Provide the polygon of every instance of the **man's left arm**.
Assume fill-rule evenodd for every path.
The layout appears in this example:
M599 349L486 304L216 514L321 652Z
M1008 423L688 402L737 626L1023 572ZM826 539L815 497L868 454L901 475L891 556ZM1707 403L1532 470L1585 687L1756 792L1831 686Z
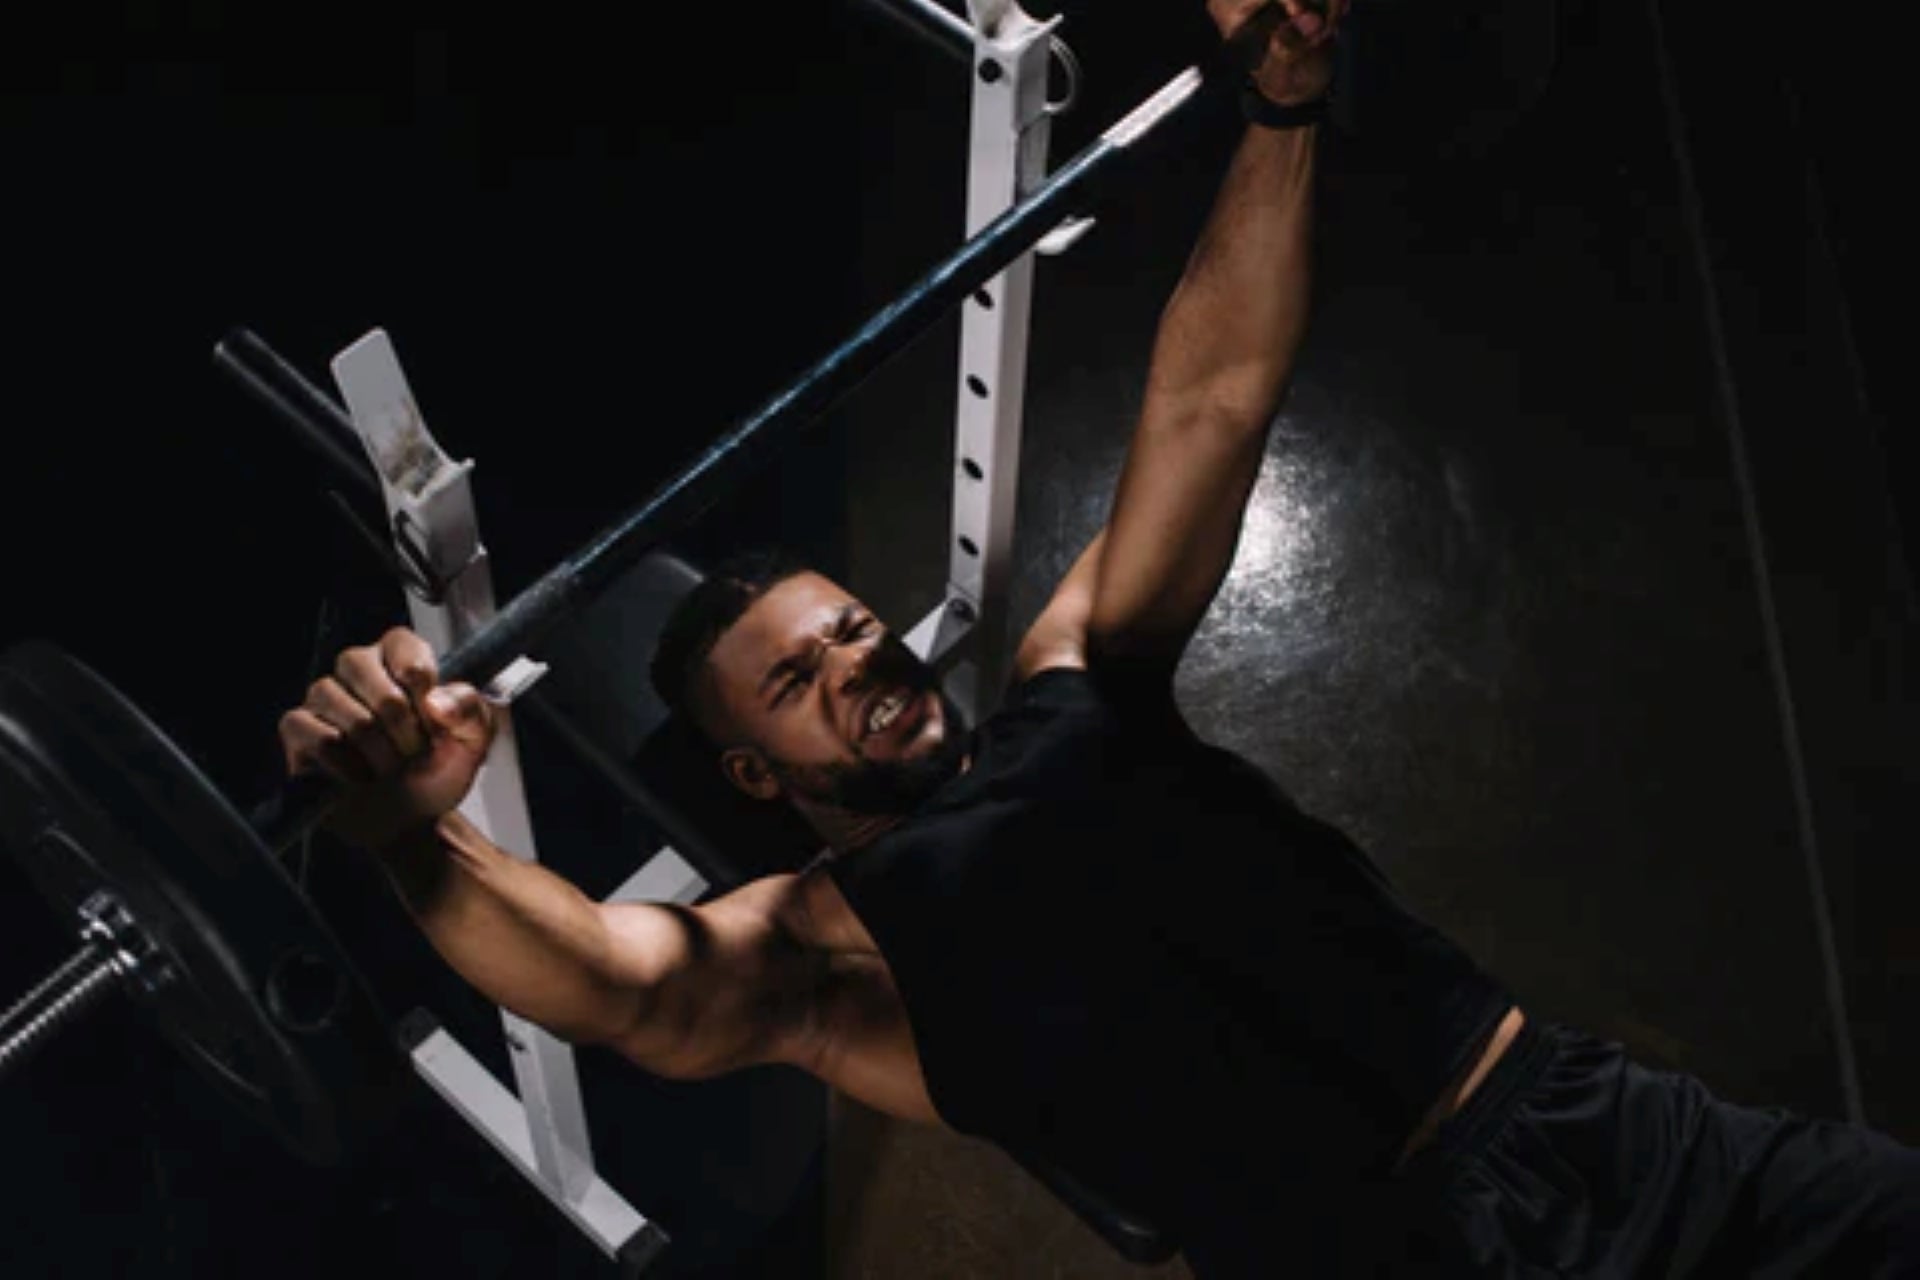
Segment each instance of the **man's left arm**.
M1267 435L1306 327L1311 287L1311 229L1316 130L1249 127L1157 332L1142 410L1120 478L1108 525L1082 555L1022 645L1016 660L1017 679L1053 666L1107 666L1168 681L1232 563L1248 499L1258 474ZM1261 85L1278 101L1290 84L1301 99L1324 92L1325 35L1306 49L1274 47L1261 71Z

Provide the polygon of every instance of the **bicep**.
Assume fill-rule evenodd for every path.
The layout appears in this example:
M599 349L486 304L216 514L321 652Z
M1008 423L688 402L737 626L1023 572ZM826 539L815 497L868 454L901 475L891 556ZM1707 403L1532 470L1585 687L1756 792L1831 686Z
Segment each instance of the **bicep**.
M1264 453L1265 431L1229 414L1197 413L1144 420L1135 433L1117 489L1088 622L1089 660L1172 669L1195 632L1231 566L1236 551L1246 504L1252 494Z
M811 983L808 953L781 930L768 904L775 886L761 880L705 905L690 908L673 904L607 904L602 907L607 953L602 969L625 1015L606 1042L625 1056L657 1074L680 1078L699 1078L758 1063L783 1059L806 1022Z
M643 1068L671 1078L698 1079L761 1063L781 1062L807 1070L831 1086L893 1116L925 1122L939 1122L926 1088L912 1032L889 970L877 954L820 950L795 939L780 921L791 904L792 876L757 881L703 908L638 905L608 906L609 971L630 995L633 1017L609 1045Z

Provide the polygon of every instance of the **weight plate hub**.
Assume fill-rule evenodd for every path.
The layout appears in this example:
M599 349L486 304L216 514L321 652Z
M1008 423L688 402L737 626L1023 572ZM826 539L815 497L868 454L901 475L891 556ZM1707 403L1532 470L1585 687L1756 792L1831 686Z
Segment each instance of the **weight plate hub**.
M112 894L155 947L165 973L160 982L127 984L163 1034L226 1095L299 1155L316 1163L337 1165L364 1148L386 1125L408 1077L386 1019L332 933L255 833L190 759L126 698L85 665L42 642L28 642L0 657L0 842L56 912L79 925L81 907L100 890Z

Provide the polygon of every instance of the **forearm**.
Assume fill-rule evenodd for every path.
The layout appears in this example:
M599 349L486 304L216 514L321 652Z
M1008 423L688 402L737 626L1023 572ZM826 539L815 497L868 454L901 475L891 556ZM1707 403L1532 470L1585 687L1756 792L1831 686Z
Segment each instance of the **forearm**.
M1311 288L1312 214L1316 129L1275 130L1251 126L1240 144L1182 278L1164 310L1152 358L1147 390L1147 417L1186 417L1195 412L1224 410L1236 420L1266 424L1276 407L1306 327Z
M1061 624L1075 635L1083 635L1091 617L1098 586L1100 563L1108 536L1104 526L1083 550L1060 583L1048 612L1059 610Z
M474 987L497 1004L568 1039L593 1043L619 1034L632 1021L635 1000L630 987L614 978L602 908L570 883L539 865L504 853L456 812L381 851L381 862L407 908L441 957Z

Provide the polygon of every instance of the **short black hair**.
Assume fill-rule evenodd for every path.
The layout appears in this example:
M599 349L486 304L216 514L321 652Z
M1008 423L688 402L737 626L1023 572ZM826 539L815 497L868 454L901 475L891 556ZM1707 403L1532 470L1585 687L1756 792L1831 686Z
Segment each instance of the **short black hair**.
M812 569L807 563L780 548L760 547L735 553L722 562L675 606L662 630L650 666L650 680L657 695L672 714L710 739L714 736L700 713L700 682L711 652L719 640L759 598L779 583Z

